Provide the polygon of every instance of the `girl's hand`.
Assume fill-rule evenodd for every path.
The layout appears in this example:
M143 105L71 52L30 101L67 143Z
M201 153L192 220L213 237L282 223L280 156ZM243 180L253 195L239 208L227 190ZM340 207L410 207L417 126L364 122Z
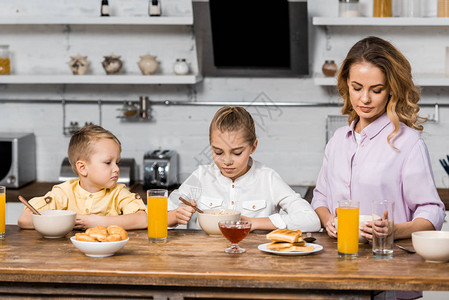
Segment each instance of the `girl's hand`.
M177 224L182 225L187 225L195 211L193 207L188 206L184 204L182 204L176 208L175 211L175 215L177 222ZM195 206L197 205L195 201L193 200L191 200L192 205Z
M77 215L76 217L74 229L83 230L101 225L103 225L102 218L104 217L93 214L91 215Z

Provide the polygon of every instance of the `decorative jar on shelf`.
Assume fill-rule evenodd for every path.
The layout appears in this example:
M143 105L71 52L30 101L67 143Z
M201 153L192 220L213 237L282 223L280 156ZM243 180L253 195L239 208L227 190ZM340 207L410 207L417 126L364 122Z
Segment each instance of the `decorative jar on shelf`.
M180 59L178 58L174 64L173 68L176 75L185 75L189 73L189 66L185 59L184 58Z
M449 17L449 0L438 0L437 9L437 16L440 17Z
M359 0L339 0L339 17L359 17Z
M88 69L90 63L91 62L87 61L87 56L81 56L79 53L78 55L69 57L72 59L68 62L68 64L71 70L74 75L84 75Z
M159 62L155 59L158 57L147 54L149 55L140 56L141 59L140 60L138 63L138 65L143 75L150 75L155 73L159 65Z
M338 68L334 60L326 60L322 67L322 71L325 76L328 77L334 77L337 72Z
M120 71L122 67L123 63L120 59L121 56L117 56L112 54L109 56L104 56L104 61L103 59L102 65L107 74L107 75L118 74Z
M9 45L0 45L0 75L6 75L10 74L10 60Z

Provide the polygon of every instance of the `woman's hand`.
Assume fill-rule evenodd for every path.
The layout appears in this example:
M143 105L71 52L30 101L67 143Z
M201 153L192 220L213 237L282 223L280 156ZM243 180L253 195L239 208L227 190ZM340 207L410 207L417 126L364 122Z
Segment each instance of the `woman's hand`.
M364 237L371 243L373 238L372 223L372 221L368 221L364 223L366 224L359 224L359 228L361 232L361 235Z
M326 227L325 227L327 232L329 236L333 238L337 238L337 230L335 226L335 217L331 215L330 216L327 222L326 223Z

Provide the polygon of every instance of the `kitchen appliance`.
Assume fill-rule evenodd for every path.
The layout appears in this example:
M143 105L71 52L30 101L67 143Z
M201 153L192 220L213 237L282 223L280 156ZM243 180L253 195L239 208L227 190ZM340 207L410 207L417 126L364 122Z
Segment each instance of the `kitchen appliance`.
M131 186L135 181L135 174L136 166L134 158L122 158L119 163L120 173L117 183L126 184L124 185ZM62 182L72 179L79 177L74 173L72 169L69 161L67 157L65 157L62 162L61 166L60 173L58 180Z
M146 152L144 156L144 189L147 189L155 187L169 187L178 184L178 156L177 152L173 150L166 150L157 150Z
M35 137L33 133L20 133L4 132L0 134L0 185L10 188L18 188L32 181L36 180L36 154Z

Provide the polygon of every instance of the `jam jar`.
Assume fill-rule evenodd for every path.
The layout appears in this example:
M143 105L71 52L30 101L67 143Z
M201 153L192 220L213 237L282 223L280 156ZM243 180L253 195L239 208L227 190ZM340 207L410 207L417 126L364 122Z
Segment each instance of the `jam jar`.
M7 45L0 45L0 75L6 75L10 74L10 59L9 46Z

